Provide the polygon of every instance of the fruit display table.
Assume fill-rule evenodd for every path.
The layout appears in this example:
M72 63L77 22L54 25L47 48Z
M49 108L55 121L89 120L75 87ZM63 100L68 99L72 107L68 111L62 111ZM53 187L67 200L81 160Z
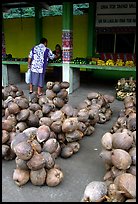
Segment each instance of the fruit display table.
M108 71L108 74L112 73L112 77L114 77L115 73L121 78L123 75L124 72L128 77L131 76L136 77L136 67L117 66L111 66L91 65L87 64L83 65L78 64L66 63L50 63L49 62L48 67L62 67L62 81L68 81L70 84L70 88L69 86L68 92L71 93L80 86L80 70L82 69L86 69L86 71L104 71L106 74ZM17 83L19 82L21 78L20 71L20 65L23 64L27 65L27 62L19 61L2 61L2 85L5 86L9 84L10 83Z
M21 78L20 65L26 65L26 69L25 71L24 69L24 74L26 70L27 71L27 68L28 62L22 61L2 61L2 86L7 86L9 84L14 84L19 83L20 80L21 82ZM50 67L62 67L62 64L60 63L51 63L47 65Z

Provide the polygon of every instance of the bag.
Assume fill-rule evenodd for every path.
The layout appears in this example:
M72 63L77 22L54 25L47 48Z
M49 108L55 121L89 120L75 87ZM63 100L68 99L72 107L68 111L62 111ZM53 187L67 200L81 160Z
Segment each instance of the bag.
M25 74L25 81L28 85L30 82L31 70L29 68L28 70Z

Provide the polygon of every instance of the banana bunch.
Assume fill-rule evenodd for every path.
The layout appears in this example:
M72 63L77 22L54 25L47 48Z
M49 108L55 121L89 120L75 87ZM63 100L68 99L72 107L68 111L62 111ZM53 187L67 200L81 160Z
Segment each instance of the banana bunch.
M105 64L107 65L105 66L114 66L114 61L112 59L108 59Z
M118 91L116 94L116 98L119 100L125 100L123 99L127 96L133 96L135 94L132 92L128 92Z
M117 59L115 65L116 66L124 66L124 61L121 59Z
M125 66L127 66L131 67L135 66L133 61L132 60L128 60L125 62Z
M101 65L101 66L105 65L105 61L98 59L97 61L97 65Z
M134 80L132 76L128 79L122 78L119 80L118 81L118 82L115 88L116 90L116 98L119 100L125 100L123 99L127 96L136 95L136 80Z

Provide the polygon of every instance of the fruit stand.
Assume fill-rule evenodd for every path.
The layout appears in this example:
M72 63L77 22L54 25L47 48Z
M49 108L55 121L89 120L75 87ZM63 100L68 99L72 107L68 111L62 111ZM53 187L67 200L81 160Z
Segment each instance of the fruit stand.
M131 67L123 66L96 65L88 64L83 64L63 63L50 63L49 62L48 67L62 67L62 80L65 81L65 80L69 82L70 84L69 93L72 93L75 89L79 88L80 84L80 71L81 69L85 69L88 71L92 71L96 72L101 71L105 73L107 77L108 76L111 77L111 75L114 76L116 72L118 77L118 78L122 77L124 73L127 77L131 76L136 77L136 66ZM9 84L14 82L15 83L20 81L21 80L20 69L20 65L26 65L27 67L27 62L23 61L2 61L2 85L5 86Z

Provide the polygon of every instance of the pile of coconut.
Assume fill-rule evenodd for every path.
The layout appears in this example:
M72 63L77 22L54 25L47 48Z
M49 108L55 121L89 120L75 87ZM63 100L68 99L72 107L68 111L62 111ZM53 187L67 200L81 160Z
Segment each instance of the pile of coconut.
M29 100L24 94L23 91L18 89L16 85L10 85L2 89L2 111L3 115L2 122L2 155L5 160L15 159L16 165L13 175L13 180L19 185L23 185L30 180L35 185L43 185L48 177L48 172L55 172L55 173L59 179L58 182L50 184L46 181L46 184L53 186L59 184L63 177L63 173L58 165L55 164L55 159L59 156L64 158L68 158L79 151L80 147L79 141L85 136L93 133L95 129L94 127L96 123L104 123L111 118L112 112L110 105L114 100L114 97L93 92L89 93L86 99L78 105L78 108L73 108L68 102L68 94L67 90L69 87L69 82L47 82L46 94L41 96L38 98L35 92L29 96ZM33 178L41 177L41 172L43 179L37 183ZM35 174L35 176L30 176Z
M136 98L133 96L127 96L124 100L124 106L125 106L124 110L121 110L117 120L112 128L110 132L106 132L102 137L101 141L103 150L101 151L100 156L105 163L106 172L103 179L105 181L94 181L87 185L82 199L83 202L103 202L101 201L110 202L136 202Z

